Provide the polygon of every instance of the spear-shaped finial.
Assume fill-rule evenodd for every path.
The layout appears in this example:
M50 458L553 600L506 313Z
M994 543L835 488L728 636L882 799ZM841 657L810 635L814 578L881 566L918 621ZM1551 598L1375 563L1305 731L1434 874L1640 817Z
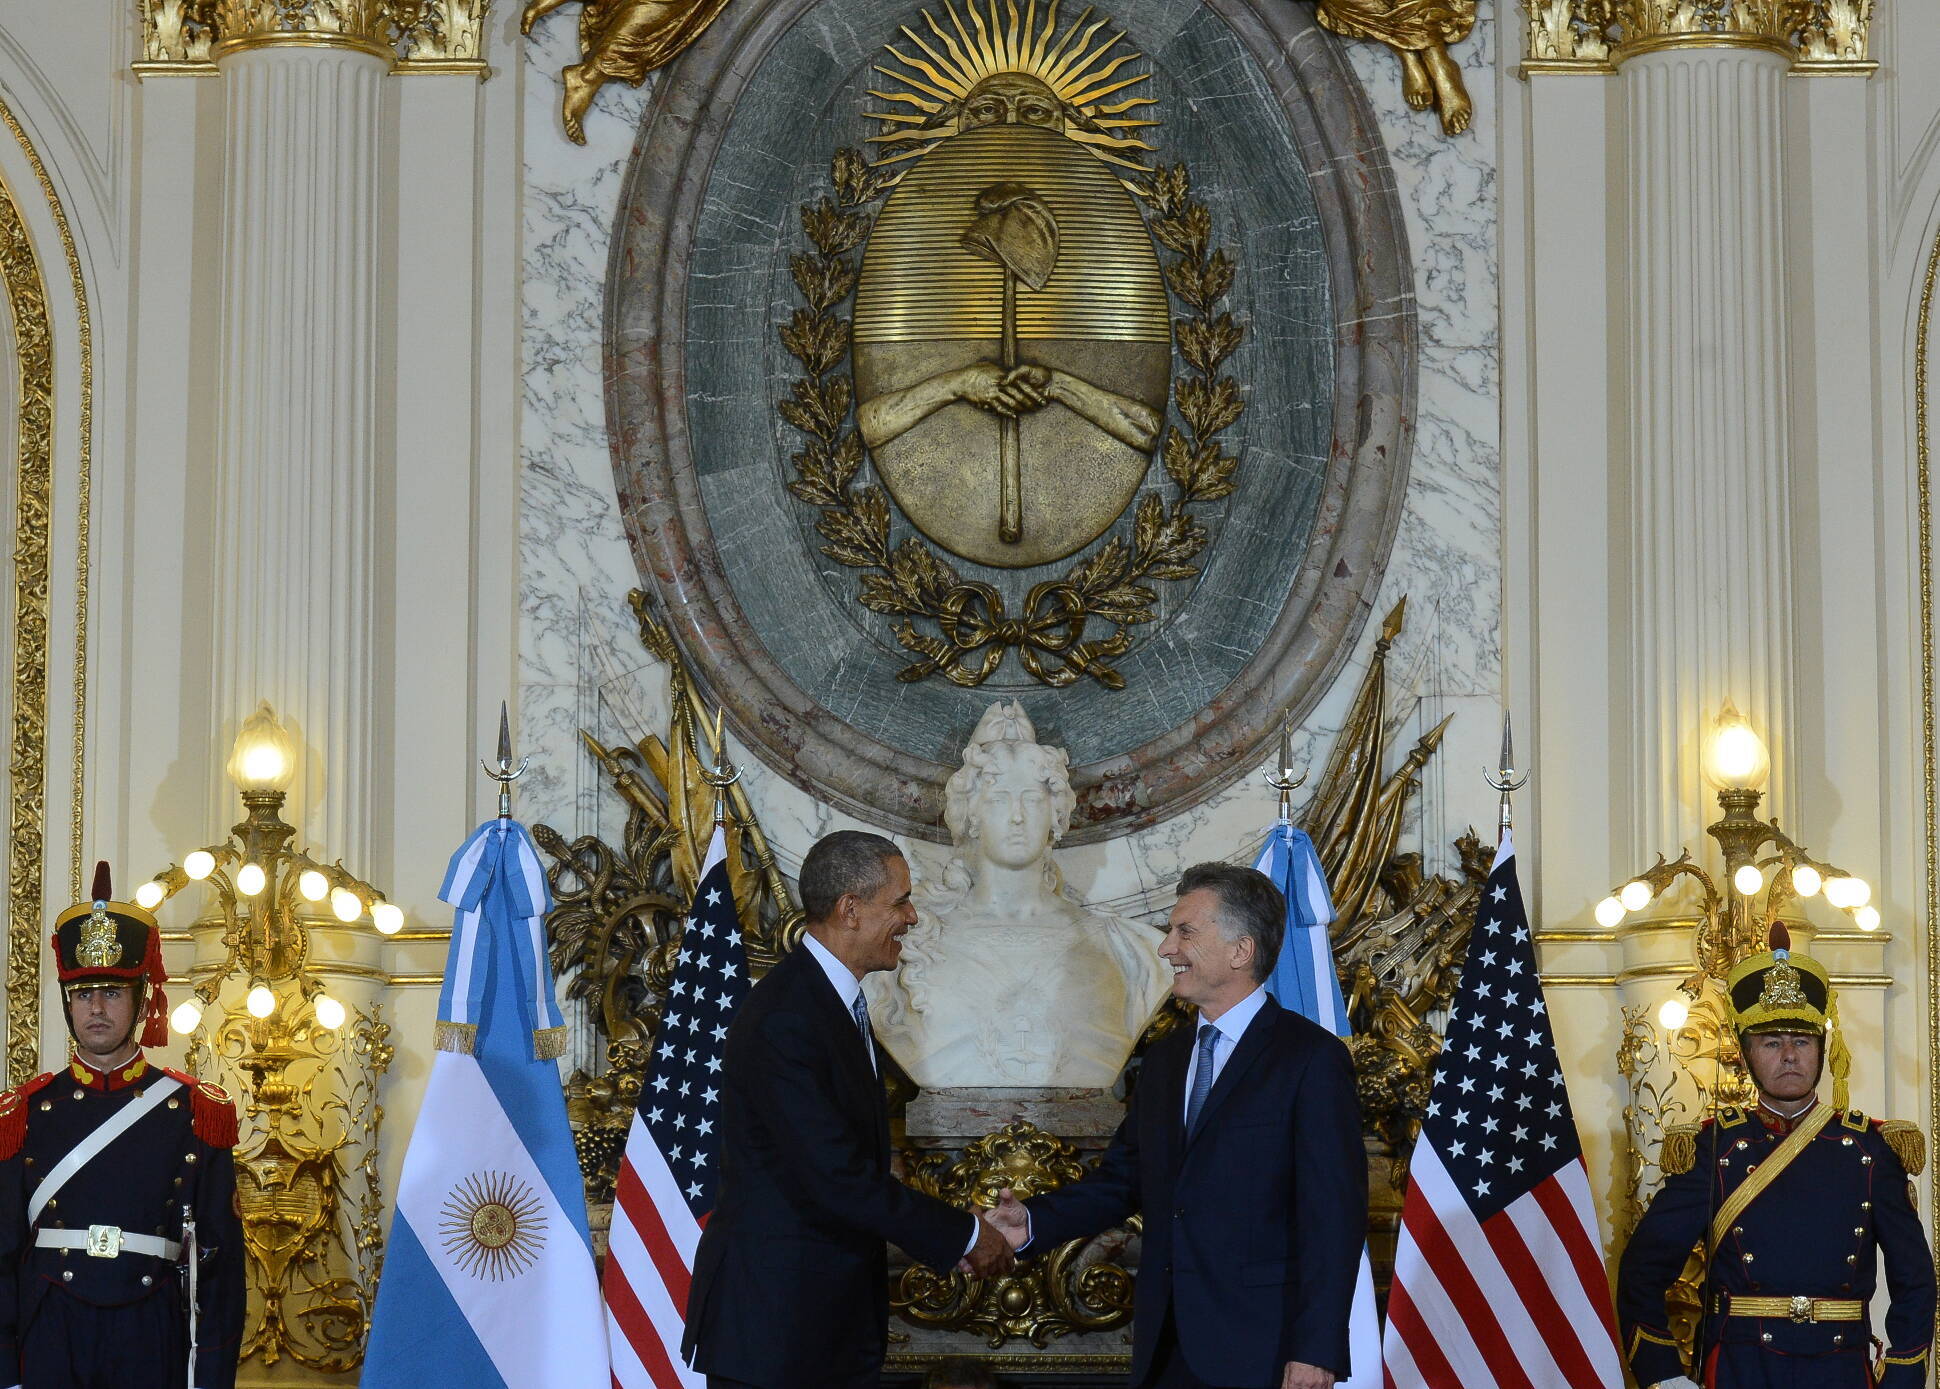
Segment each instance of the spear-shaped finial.
M511 819L511 783L524 774L529 766L529 758L522 758L513 766L508 704L502 700L496 769L481 758L481 765L487 776L499 784L499 798L498 817L502 820Z
M1505 709L1503 716L1503 728L1499 767L1493 774L1484 768L1484 777L1487 784L1500 793L1499 835L1508 833L1512 823L1511 794L1523 788L1529 779L1529 773L1525 770L1519 776L1514 764L1510 713Z
M1283 719L1276 767L1265 772L1265 782L1279 793L1279 824L1292 825L1292 792L1305 783L1306 775L1304 771L1296 775L1292 757L1292 725L1290 711Z
M724 735L724 707L718 706L710 737L715 757L714 769L701 771L702 779L716 791L714 818L715 826L724 826L726 822L726 802L727 788L739 780L740 772L728 758Z

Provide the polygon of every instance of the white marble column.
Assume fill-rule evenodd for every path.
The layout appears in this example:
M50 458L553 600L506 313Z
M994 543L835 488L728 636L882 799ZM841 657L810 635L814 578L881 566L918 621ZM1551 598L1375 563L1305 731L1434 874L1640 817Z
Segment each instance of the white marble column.
M214 543L211 686L217 768L241 719L267 698L305 751L286 813L304 842L362 872L372 861L372 715L380 705L373 598L382 557L376 544L380 109L389 61L367 47L347 44L245 46L217 57L223 80L225 157L221 256L220 354L214 491L205 519ZM226 780L216 788L219 808L234 804Z
M1627 677L1635 732L1629 763L1632 845L1626 861L1640 866L1687 846L1704 857L1704 828L1719 812L1699 767L1704 738L1722 701L1729 696L1772 746L1774 768L1764 807L1791 821L1786 769L1796 741L1790 570L1792 470L1787 422L1788 346L1781 93L1790 62L1770 46L1659 46L1621 63L1626 144L1629 487L1629 651L1613 653Z

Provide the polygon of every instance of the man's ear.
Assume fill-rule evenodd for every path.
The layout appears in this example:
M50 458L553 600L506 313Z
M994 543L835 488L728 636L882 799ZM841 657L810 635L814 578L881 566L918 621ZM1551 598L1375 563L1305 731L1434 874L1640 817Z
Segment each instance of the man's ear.
M1233 961L1235 968L1251 974L1253 961L1258 948L1258 942L1250 935L1242 935L1233 945Z

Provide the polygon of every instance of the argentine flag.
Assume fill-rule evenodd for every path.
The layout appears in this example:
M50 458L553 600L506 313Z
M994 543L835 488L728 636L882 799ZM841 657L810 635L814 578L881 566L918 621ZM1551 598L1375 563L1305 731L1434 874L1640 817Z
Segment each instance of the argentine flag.
M1267 982L1267 989L1279 1005L1313 1020L1346 1040L1351 1034L1328 929L1335 915L1326 880L1309 835L1284 821L1272 827L1253 866L1279 886L1289 905L1281 953ZM1350 1376L1338 1382L1338 1389L1379 1389L1383 1382L1381 1337L1368 1254L1363 1250L1350 1317Z
M525 827L506 817L480 826L452 859L440 896L457 910L443 986L432 1072L405 1159L361 1384L378 1389L585 1389L610 1383L603 1307L589 1240L583 1190L556 1065L565 1038L540 924L551 899L536 850Z

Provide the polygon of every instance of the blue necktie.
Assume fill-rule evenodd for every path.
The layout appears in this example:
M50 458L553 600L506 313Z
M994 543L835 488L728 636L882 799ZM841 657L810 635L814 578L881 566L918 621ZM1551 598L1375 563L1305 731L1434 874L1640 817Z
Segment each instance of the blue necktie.
M858 992L852 1004L852 1014L863 1039L863 1043L873 1071L876 1066L868 1012L863 994Z
M1214 1082L1214 1057L1221 1034L1216 1025L1210 1022L1203 1022L1199 1030L1196 1064L1186 1119L1186 1129L1188 1136L1194 1133L1204 1105Z

